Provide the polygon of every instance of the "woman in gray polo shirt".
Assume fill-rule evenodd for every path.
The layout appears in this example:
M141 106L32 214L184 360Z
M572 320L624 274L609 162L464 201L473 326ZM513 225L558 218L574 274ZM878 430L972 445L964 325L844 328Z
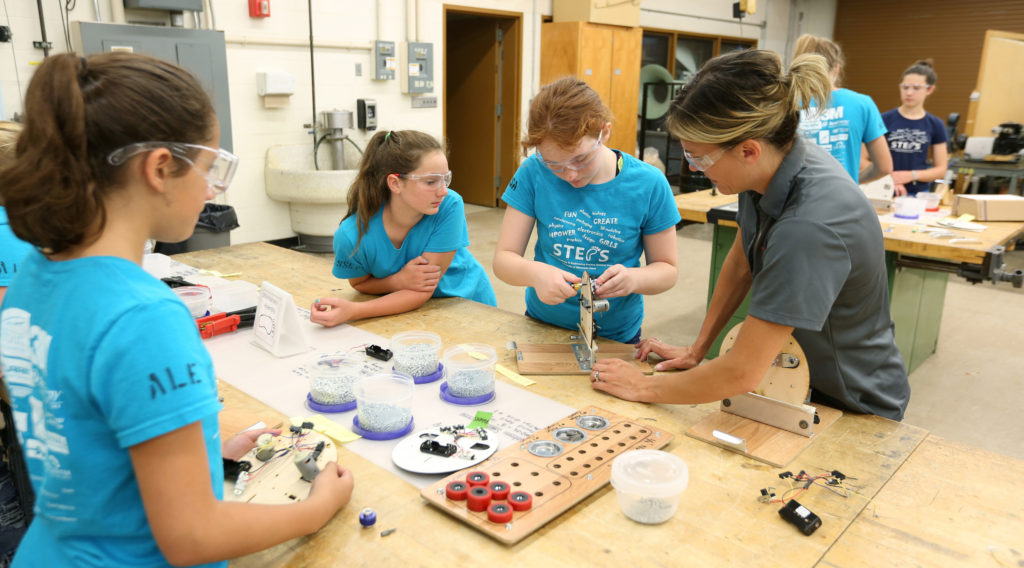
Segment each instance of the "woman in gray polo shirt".
M799 110L811 100L827 101L831 87L826 63L819 55L800 55L784 70L777 53L750 50L730 53L710 60L676 97L669 111L668 128L680 140L691 169L702 171L723 194L739 194L738 235L724 263L698 338L691 346L675 347L648 338L638 345L639 358L654 352L665 360L657 365L658 370L689 369L672 375L644 376L626 361L600 360L591 375L594 388L628 400L669 403L705 403L754 390L792 333L808 359L813 400L850 411L902 420L909 398L910 389L903 360L895 344L889 303L882 234L878 220L866 197L838 163L821 149L797 136ZM697 366L749 290L751 294L749 313L731 351L701 366Z

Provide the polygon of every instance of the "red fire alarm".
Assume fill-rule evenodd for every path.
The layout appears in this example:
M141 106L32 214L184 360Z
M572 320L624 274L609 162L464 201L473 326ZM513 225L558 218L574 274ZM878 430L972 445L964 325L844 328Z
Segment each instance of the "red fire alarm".
M249 17L265 18L270 16L270 0L249 0Z

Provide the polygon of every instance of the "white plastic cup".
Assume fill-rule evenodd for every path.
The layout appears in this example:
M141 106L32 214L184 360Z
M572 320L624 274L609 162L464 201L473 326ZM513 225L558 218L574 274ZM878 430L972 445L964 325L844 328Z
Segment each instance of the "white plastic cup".
M907 219L917 219L923 213L925 206L925 201L909 196L901 196L894 199L894 213L895 217Z
M681 458L664 451L643 449L627 451L615 458L612 465L611 484L615 489L619 505L624 514L634 521L645 524L658 524L668 521L676 512L682 494L688 484L688 468Z
M924 202L924 211L929 212L938 211L941 198L938 194L931 192L918 192L915 197Z
M391 338L390 345L393 355L393 364L396 371L416 377L424 377L436 373L438 369L441 352L442 342L438 334L427 331L411 331L397 334Z
M319 404L329 406L339 405L352 402L355 398L355 384L361 375L362 364L359 360L346 354L322 354L309 364L308 368L311 380L310 387L310 396L313 401Z
M414 391L414 381L412 377L403 373L393 371L362 377L355 383L355 390L359 427L370 432L394 432L406 427L412 418L412 402Z
M467 343L457 345L444 351L443 357L448 393L455 397L470 398L485 396L493 392L495 387L495 378L494 374L497 357L496 350L490 345L478 343Z
M199 318L207 315L211 301L211 293L208 287L201 286L180 286L173 289L173 291L185 304L193 318Z

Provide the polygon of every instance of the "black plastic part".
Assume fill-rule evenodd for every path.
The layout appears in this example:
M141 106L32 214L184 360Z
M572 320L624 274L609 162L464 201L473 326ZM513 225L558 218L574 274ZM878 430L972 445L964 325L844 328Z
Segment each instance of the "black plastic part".
M822 522L818 516L802 505L795 500L791 500L779 510L780 516L785 520L795 526L805 535L810 535L821 526Z
M453 444L446 444L440 443L435 440L426 440L420 444L420 452L445 457L449 457L455 454L458 450L457 446Z
M366 347L365 352L368 356L384 361L389 361L392 357L392 351L377 345L370 345Z
M173 289L174 288L186 286L195 286L195 284L191 282L185 280L180 276L173 276L169 277L160 278L163 282Z
M251 470L252 464L247 461L236 461L226 458L222 458L224 470L225 479L236 480L241 472L246 472Z

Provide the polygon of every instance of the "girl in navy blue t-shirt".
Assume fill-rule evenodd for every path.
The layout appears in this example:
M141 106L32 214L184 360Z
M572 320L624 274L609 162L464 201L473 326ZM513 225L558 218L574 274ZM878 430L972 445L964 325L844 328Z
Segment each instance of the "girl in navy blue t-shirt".
M896 195L913 195L921 191L929 191L932 181L945 177L948 166L947 135L945 126L941 120L924 109L925 99L934 91L937 77L930 60L922 60L909 67L903 74L900 85L901 105L883 114L882 118L888 130L886 136L893 161L894 170L892 174ZM929 163L929 150L932 158Z

